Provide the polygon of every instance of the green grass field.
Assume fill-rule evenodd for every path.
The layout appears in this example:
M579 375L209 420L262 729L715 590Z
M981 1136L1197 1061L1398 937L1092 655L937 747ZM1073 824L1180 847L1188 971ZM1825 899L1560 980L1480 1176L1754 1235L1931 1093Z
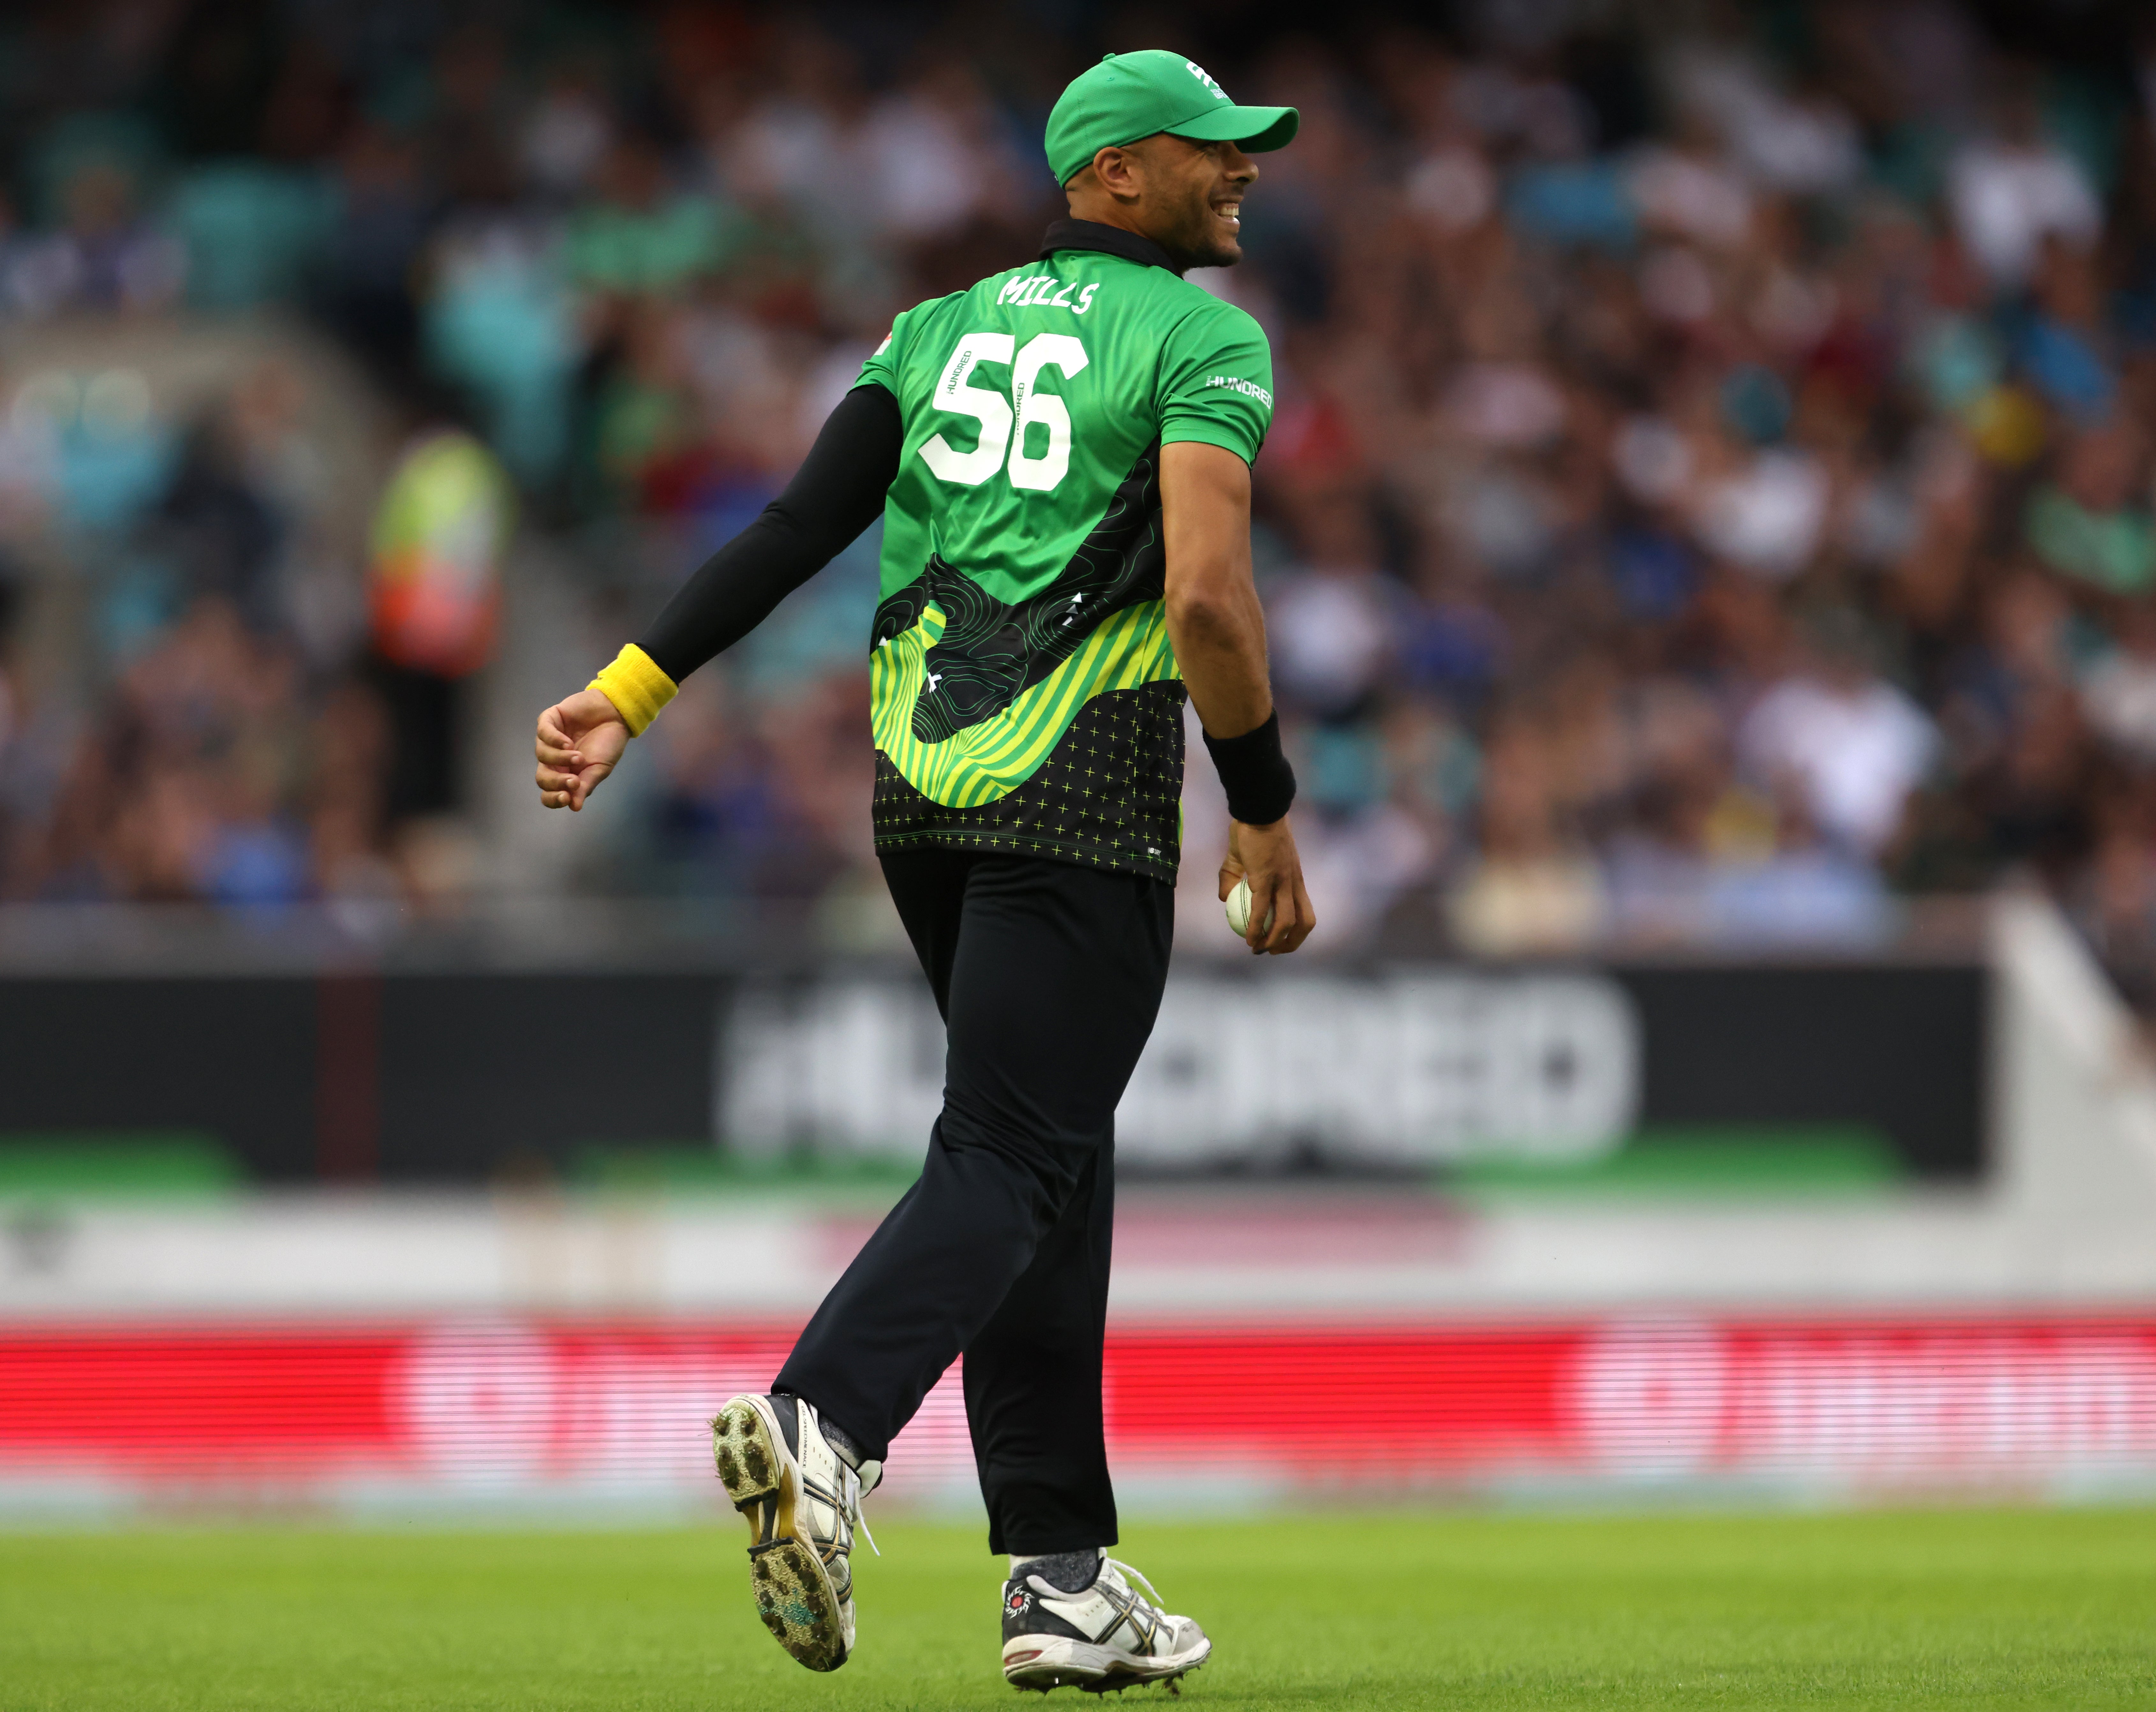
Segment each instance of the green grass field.
M2156 1707L2156 1512L2076 1512L1560 1519L1518 1515L1137 1527L1122 1550L1216 1637L1215 1660L1187 1683L1180 1705L1221 1708ZM891 1523L862 1572L863 1649L839 1673L818 1678L792 1664L753 1620L734 1530L633 1534L250 1529L0 1535L0 1708L14 1709L634 1709L1019 1707L996 1672L998 1576L976 1530Z

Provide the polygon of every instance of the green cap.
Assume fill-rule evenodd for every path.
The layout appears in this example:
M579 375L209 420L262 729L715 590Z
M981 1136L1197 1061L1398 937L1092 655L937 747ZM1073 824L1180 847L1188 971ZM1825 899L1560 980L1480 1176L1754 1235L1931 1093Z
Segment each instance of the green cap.
M1066 184L1104 147L1119 147L1163 131L1204 141L1232 141L1250 152L1278 149L1293 140L1300 119L1294 107L1237 105L1209 73L1185 57L1167 50L1150 49L1110 54L1070 82L1051 111L1046 129L1045 150L1059 184Z

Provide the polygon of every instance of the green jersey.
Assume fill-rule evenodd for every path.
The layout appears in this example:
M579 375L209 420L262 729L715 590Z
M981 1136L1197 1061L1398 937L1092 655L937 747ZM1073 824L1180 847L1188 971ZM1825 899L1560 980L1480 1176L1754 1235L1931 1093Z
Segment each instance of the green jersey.
M1265 337L1250 316L1178 277L1157 245L1114 228L1065 221L1051 229L1042 260L904 312L861 373L898 399L905 428L901 463L886 506L880 596L871 639L876 843L883 850L930 846L1039 854L1173 880L1179 851L1183 686L1165 628L1158 463L1163 444L1204 440L1254 460L1270 420L1272 376Z

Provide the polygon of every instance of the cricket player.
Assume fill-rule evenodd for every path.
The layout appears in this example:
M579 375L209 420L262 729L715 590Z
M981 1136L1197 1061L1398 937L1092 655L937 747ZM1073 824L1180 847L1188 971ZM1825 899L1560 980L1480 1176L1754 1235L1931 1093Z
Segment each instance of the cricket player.
M578 810L692 671L738 640L880 515L881 594L872 630L875 843L891 894L948 1027L945 1095L921 1174L823 1303L767 1394L731 1398L714 1423L717 1473L751 1529L752 1585L761 1618L793 1658L818 1671L842 1665L856 1643L850 1551L892 1440L957 1355L993 1551L1008 1554L1002 1668L1014 1686L1106 1688L1172 1679L1204 1662L1212 1645L1195 1622L1163 1612L1140 1577L1106 1555L1118 1532L1102 1429L1101 1366L1112 1229L1113 1113L1154 1021L1169 961L1188 692L1233 815L1219 892L1247 878L1253 952L1292 953L1315 924L1287 816L1296 786L1279 738L1249 542L1250 476L1274 404L1270 349L1256 322L1182 276L1238 261L1240 210L1260 153L1293 139L1295 109L1240 106L1199 65L1171 51L1110 54L1068 85L1047 123L1045 153L1069 203L1035 260L901 314L782 496L697 571L638 642L538 721L536 783L547 807Z

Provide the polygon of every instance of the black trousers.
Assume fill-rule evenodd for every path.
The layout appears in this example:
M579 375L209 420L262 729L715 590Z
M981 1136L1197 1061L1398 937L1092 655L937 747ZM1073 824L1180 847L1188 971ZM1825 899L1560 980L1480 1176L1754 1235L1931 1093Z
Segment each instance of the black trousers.
M1030 1555L1116 1544L1117 1523L1102 1433L1101 1360L1113 1229L1113 1113L1152 1028L1163 988L1173 936L1173 887L1160 881L1043 859L930 849L884 856L886 880L947 1026L945 1098L921 1176L858 1255L806 1329L774 1385L813 1402L872 1457L879 1458L953 1359L963 1352L966 1407L994 1551Z

